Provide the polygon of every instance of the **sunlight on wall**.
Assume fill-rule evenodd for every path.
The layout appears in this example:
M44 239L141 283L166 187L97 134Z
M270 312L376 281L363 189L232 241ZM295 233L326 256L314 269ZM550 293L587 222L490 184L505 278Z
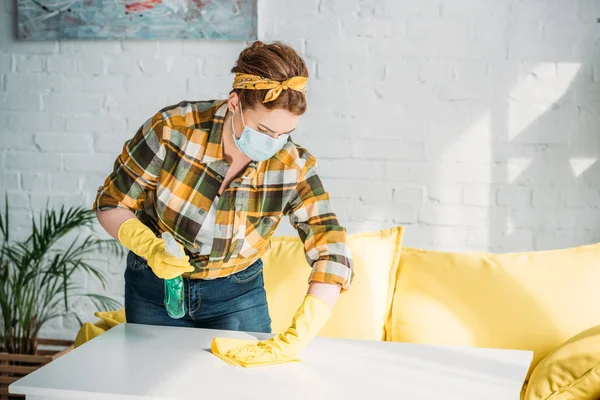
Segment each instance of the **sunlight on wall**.
M505 235L512 235L516 230L516 224L513 217L509 215L506 217L505 224L505 229L503 233Z
M599 160L596 158L570 158L569 161L570 165L575 177L578 177L590 168L594 163Z
M533 158L523 157L516 157L512 158L509 158L507 162L506 168L507 176L507 183L511 184L515 183L518 179L533 162Z
M451 143L444 149L442 153L437 155L437 162L465 162L490 163L493 161L492 146L493 141L490 117L490 112L488 111L472 123L463 133L459 139Z
M490 117L490 113L489 111L485 113L468 127L461 136L461 141L470 142L479 144L482 151L491 152L492 137L492 133ZM452 151L452 146L450 146L449 151Z
M430 212L435 216L431 218L440 225L449 224L459 224L463 221L467 221L470 226L478 228L487 229L488 221L478 210L468 207L452 206L461 203L464 196L460 182L468 176L471 181L479 182L484 181L483 185L490 183L473 165L487 166L493 163L492 146L493 142L491 123L491 112L487 111L475 120L464 130L459 139L449 144L438 154L434 154L436 162L440 163L440 169L438 173L439 181L434 189L437 198L450 205L433 205ZM448 231L440 227L434 227L433 232L435 247L450 247L454 249L463 241L457 231L455 235L448 235ZM478 191L476 195L480 198L487 194Z
M560 106L564 96L581 68L581 64L572 62L559 63L553 62L540 62L529 65L523 63L520 67L520 73L506 98L498 99L507 106L507 116L494 114L495 109L490 109L477 116L454 142L446 144L432 145L432 156L440 165L438 173L439 183L433 190L441 204L432 204L429 212L435 222L433 229L435 244L443 243L445 237L441 225L465 225L470 230L490 231L491 209L495 206L495 186L508 184L513 185L522 184L524 174L534 164L534 159L526 154L512 153L516 156L505 158L505 154L499 154L503 164L497 164L497 155L494 151L498 142L512 146L521 143L526 145L544 143L563 138L549 138L547 133L533 125L546 113ZM571 165L575 174L580 175L597 160L576 158L571 160ZM511 236L518 231L517 222L508 215L500 228L504 236ZM472 183L467 187L461 184L461 179L468 179ZM507 126L496 125L506 119ZM469 203L463 203L466 194L469 198Z
M516 83L510 91L509 98L514 101L509 102L509 126L508 139L511 141L517 138L522 132L542 115L565 94L581 67L581 63L566 63L542 62L520 75ZM560 70L560 76L556 76L556 70Z
M508 141L515 141L522 132L542 115L551 108L551 104L534 104L509 101L509 108L508 135Z

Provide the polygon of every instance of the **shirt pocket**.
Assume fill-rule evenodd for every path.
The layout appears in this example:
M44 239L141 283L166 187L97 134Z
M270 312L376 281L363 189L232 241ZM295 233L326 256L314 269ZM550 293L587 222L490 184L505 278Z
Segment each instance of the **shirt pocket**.
M246 234L243 245L240 251L239 255L245 258L250 257L259 252L263 245L264 247L276 229L281 219L281 216L248 216L247 223Z

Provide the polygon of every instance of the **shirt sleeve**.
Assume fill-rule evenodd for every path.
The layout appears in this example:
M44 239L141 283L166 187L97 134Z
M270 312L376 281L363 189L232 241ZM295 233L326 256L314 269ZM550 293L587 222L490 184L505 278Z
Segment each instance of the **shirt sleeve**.
M144 201L155 188L165 155L163 129L166 124L161 113L157 113L143 124L134 136L124 144L122 151L114 163L113 170L98 191L92 209L102 211L115 208L123 208L133 211L140 210Z
M312 268L312 272L309 278L309 282L318 282L341 285L342 292L349 288L354 276L352 258L347 244L346 229L340 225L331 203L330 197L318 175L315 157L310 156L302 178L296 188L291 200L288 204L286 212L292 225L298 233L300 238L304 244L306 258Z

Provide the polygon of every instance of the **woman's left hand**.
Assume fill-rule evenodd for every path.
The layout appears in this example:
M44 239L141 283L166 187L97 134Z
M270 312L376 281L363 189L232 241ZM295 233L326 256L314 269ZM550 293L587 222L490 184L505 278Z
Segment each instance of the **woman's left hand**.
M256 365L275 362L294 358L318 333L330 318L332 311L331 307L324 301L312 294L307 294L303 302L294 316L291 325L285 332L277 334L273 338L226 352L226 356L230 357L238 361L243 365Z

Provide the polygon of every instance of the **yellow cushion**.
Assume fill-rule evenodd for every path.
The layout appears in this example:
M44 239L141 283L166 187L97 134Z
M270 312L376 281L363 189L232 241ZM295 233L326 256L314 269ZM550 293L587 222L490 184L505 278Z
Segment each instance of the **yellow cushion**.
M123 307L122 309L111 311L103 311L95 312L94 315L101 319L93 323L87 322L82 325L78 333L74 342L74 348L78 347L97 336L98 336L120 323L126 323L125 311Z
M382 231L349 235L348 242L354 262L355 277L349 290L341 294L329 322L320 332L319 336L373 340L382 340L384 336L384 325L390 311L390 302L400 255L403 230L402 226ZM288 237L273 237L270 250L263 258L265 283L273 332L279 332L288 328L294 314L304 298L308 289L308 280L310 269L304 255L303 246L298 238Z
M403 249L393 301L392 317L387 328L388 340L421 343L532 350L534 354L531 370L541 359L575 334L600 323L600 291L597 286L600 281L600 243L576 248L525 253L498 254L438 252L414 249Z
M600 324L581 333L570 339L540 362L531 375L525 396L525 400L595 400L600 398ZM590 304L590 308L598 306Z

